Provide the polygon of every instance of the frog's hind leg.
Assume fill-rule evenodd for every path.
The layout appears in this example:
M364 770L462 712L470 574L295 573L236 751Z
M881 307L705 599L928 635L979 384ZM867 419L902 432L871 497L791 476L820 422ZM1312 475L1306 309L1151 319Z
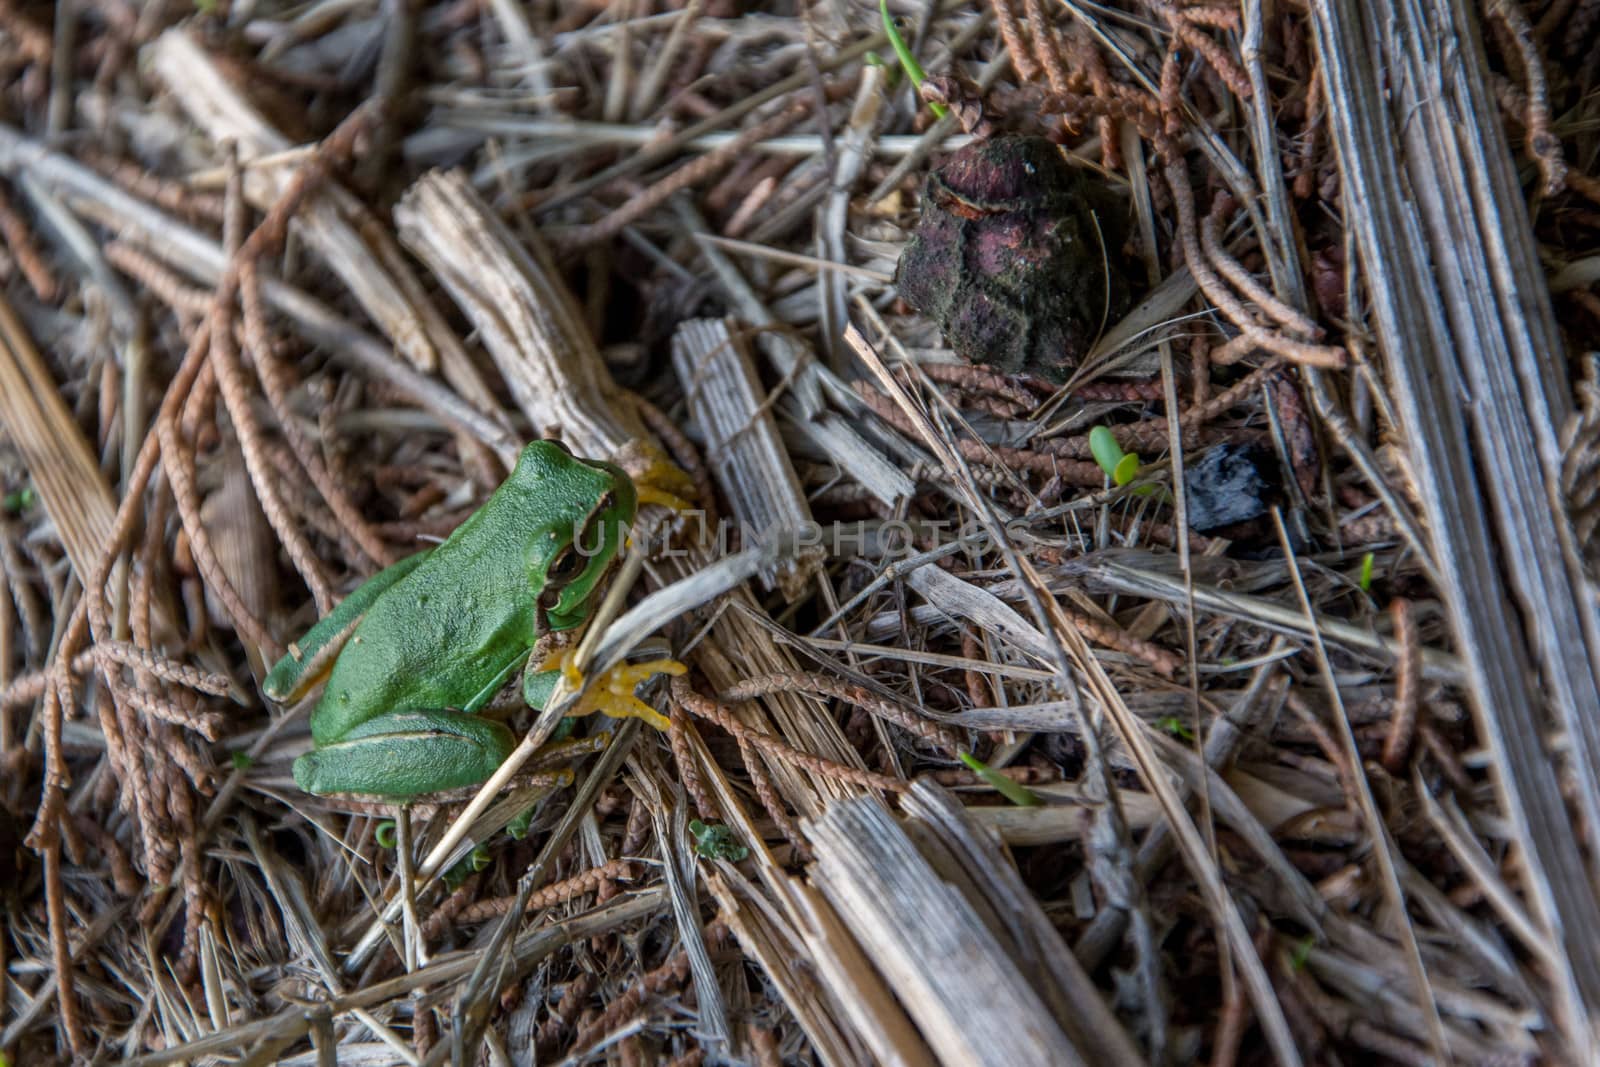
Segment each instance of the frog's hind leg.
M304 791L315 794L352 793L394 797L409 797L479 784L489 778L511 752L515 742L507 727L475 715L446 710L405 710L382 715L354 727L341 739L299 756L293 767L295 781Z

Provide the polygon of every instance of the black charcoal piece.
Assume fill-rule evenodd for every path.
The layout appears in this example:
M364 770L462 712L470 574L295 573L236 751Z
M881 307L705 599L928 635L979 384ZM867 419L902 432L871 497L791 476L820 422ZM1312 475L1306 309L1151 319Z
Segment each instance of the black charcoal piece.
M1279 496L1277 460L1269 451L1256 444L1229 444L1212 447L1185 468L1189 526L1196 531L1203 533L1228 527L1257 518L1269 511Z

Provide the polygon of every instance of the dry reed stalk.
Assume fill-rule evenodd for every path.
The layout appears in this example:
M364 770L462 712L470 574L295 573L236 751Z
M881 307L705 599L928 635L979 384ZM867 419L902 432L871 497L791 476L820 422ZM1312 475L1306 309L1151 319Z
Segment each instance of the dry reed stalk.
M1504 767L1547 763L1533 733L1498 741L1466 715L1478 677L1447 605L1467 572L1423 485L1426 458L1392 380L1393 345L1371 346L1372 298L1398 299L1355 229L1373 185L1334 155L1353 109L1349 73L1384 69L1379 148L1434 137L1440 107L1509 124L1527 191L1471 123L1454 145L1494 173L1457 198L1413 174L1421 249L1438 204L1492 212L1407 266L1405 281L1447 290L1430 265L1482 266L1475 233L1499 242L1499 306L1542 318L1505 279L1539 290L1520 198L1589 148L1571 65L1600 5L1556 0L1534 25L1500 3L1476 27L1433 21L1465 45L1439 70L1315 40L1316 23L1359 13L1362 44L1387 48L1405 35L1348 3L1305 10L1153 1L925 7L908 35L930 71L920 93L883 91L894 71L857 64L877 21L814 5L807 18L726 18L722 0L671 11L458 3L422 15L400 2L255 11L245 28L199 12L186 23L217 102L127 64L143 41L166 51L170 5L63 8L49 34L0 0L0 73L16 128L0 127L0 173L27 197L6 232L42 238L29 277L56 281L60 304L39 307L15 257L0 259L28 331L66 356L53 364L75 421L129 487L84 599L43 508L0 522L0 791L14 811L44 771L45 891L7 916L9 1016L0 1043L25 1058L84 1044L164 1060L440 1062L537 1046L540 1059L693 1062L708 1057L928 1063L930 1040L806 872L794 828L881 784L934 873L970 905L1084 1061L1160 1058L1578 1060L1584 995L1544 906L1570 893L1505 801ZM569 412L532 393L568 391L662 442L707 498L710 473L759 433L750 461L790 513L859 532L858 553L814 553L799 581L735 592L668 632L696 661L695 691L739 698L701 720L677 710L669 734L592 732L580 773L544 766L460 828L503 861L467 882L434 915L505 913L459 935L467 953L428 961L415 902L434 890L373 840L386 805L300 797L287 774L304 719L222 707L282 623L269 580L285 562L265 518L237 506L244 452L337 590L399 544L450 533L493 479L461 430L505 457ZM1152 292L1060 390L949 363L931 326L895 303L889 280L930 156L967 142L968 134L1065 129L1064 156L1128 199ZM328 103L366 92L406 117L363 135L363 157L317 195L377 279L352 300L319 271L322 206L298 214L312 240L245 260L242 198L320 164L308 142ZM1475 382L1454 392L1522 401L1535 432L1523 457L1475 456L1476 470L1544 478L1526 496L1568 499L1575 529L1549 557L1593 578L1587 419L1562 419L1567 386L1514 343L1497 350L1525 392ZM1284 452L1299 579L1246 528L1229 542L1183 534L1195 449L1254 441ZM472 174L456 255L424 253L435 279L403 263L388 220L368 213L434 161ZM377 287L413 306L383 330L424 329L422 348L463 347L525 410L428 376L353 323ZM700 549L651 564L639 633L694 610L685 590L747 579L778 556L716 560ZM833 373L848 317L908 364L864 404ZM589 287L580 309L519 211L621 231L567 264ZM1587 241L1598 182L1574 169L1532 216L1541 240ZM648 374L683 315L729 317L690 385ZM1099 422L1149 464L1151 495L1104 489L1084 431ZM463 794L417 804L400 836L441 848ZM1595 316L1593 255L1557 271L1574 331ZM1045 804L1000 807L995 785L948 760L968 747ZM693 855L685 823L695 814L750 853L739 862ZM364 962L373 901L396 903L395 955ZM805 97L806 127L761 139L755 108ZM153 374L179 366L151 444L140 453ZM1474 103L1481 30L1508 74L1487 79L1498 113ZM615 374L649 399L586 386L601 333ZM740 390L719 430L694 405L723 380ZM268 1003L296 975L324 1005L283 1013ZM1511 628L1508 678L1529 676L1536 642ZM525 915L572 875L593 897ZM1445 332L1400 352L1462 351L1465 367L1484 357ZM200 811L224 748L247 756ZM1532 551L1490 531L1511 578ZM958 789L967 811L924 802L927 781ZM706 931L708 884L738 944ZM215 164L222 135L244 136L243 167ZM475 333L452 338L436 279ZM81 147L110 181L32 138ZM1292 369L1271 347L1349 365ZM78 969L66 996L32 961ZM1582 834L1582 783L1566 776L1567 811ZM754 338L738 368L718 358L727 338ZM536 804L530 841L496 835ZM84 973L134 975L127 999ZM1548 616L1537 587L1501 598ZM1589 741L1556 723L1555 732L1581 762ZM1392 638L1380 605L1411 601ZM1488 516L1505 494L1471 482ZM1456 302L1451 329L1489 307ZM630 579L594 617L598 637ZM922 99L955 112L930 123Z
M1600 831L1600 726L1586 710L1600 704L1600 616L1576 584L1580 566L1567 525L1554 519L1548 504L1561 473L1557 435L1571 409L1559 339L1504 138L1483 76L1475 29L1458 9L1429 5L1427 28L1420 9L1380 25L1352 4L1319 6L1314 19L1331 124L1345 181L1350 223L1370 281L1374 316L1441 571L1440 589L1468 676L1467 689L1482 738L1492 753L1502 814L1517 826L1524 850L1524 889L1546 927L1564 932L1564 952L1551 980L1561 1040L1578 1059L1593 1059L1594 1035L1587 1023L1600 999L1600 945L1570 932L1600 926L1600 903L1583 854ZM1542 750L1546 708L1569 733L1568 765L1581 818L1575 826ZM1379 69L1398 73L1400 92L1391 104L1376 82ZM1485 401L1466 412L1451 398L1469 387ZM1401 205L1400 188L1427 190L1417 205Z
M742 530L768 537L778 531L811 529L815 524L743 340L723 320L691 320L680 325L672 338L672 361L707 455L718 457L711 469ZM785 563L775 576L778 587L791 599L799 598L820 567L825 552L819 544L803 551L799 558ZM773 576L763 576L768 589L773 587Z

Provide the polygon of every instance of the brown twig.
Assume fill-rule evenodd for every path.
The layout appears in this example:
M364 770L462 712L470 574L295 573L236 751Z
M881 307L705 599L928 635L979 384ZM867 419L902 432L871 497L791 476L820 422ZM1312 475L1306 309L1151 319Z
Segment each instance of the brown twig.
M966 391L979 394L988 394L1013 404L1018 411L1032 408L1036 404L1033 395L1024 387L1003 374L985 367L955 363L927 363L921 365L921 370L932 380Z
M574 249L609 240L633 223L658 208L674 195L717 174L754 145L783 133L811 112L815 97L803 91L786 108L746 129L727 143L682 166L636 195L598 221L567 232L561 239L562 247Z
M1421 672L1421 647L1407 600L1397 597L1389 607L1399 648L1390 725L1383 746L1381 761L1386 770L1397 776L1403 773L1410 752L1418 718L1418 694Z
M909 788L909 784L893 778L838 763L797 749L777 737L744 725L729 708L695 691L685 677L673 678L671 690L674 701L695 715L713 722L742 742L746 741L764 753L803 768L817 775L849 782L865 788L901 793Z
M963 437L955 443L963 458L979 463L998 463L1016 470L1028 471L1062 479L1065 484L1097 488L1104 483L1105 475L1098 465L1092 462L1069 459L1057 454L993 445ZM915 438L915 429L910 419L891 400L864 383L856 383L856 391L865 403L881 418L903 434Z
M814 672L774 672L744 679L720 693L718 699L730 703L745 701L777 692L799 692L829 696L889 720L914 733L952 756L965 745L956 732L920 715L899 703L877 697L862 687L825 674Z
M158 175L130 160L116 158L89 145L81 145L74 152L88 164L125 190L166 210L193 221L220 224L224 217L224 199L219 195L198 191L181 182Z
M1038 69L1026 37L1009 0L990 0L991 7L1014 72L1019 80L1024 83L1032 82L1038 75Z
M1030 26L1033 45L1034 57L1044 71L1051 90L1057 93L1066 93L1072 88L1054 27L1045 14L1041 0L1023 0L1025 14Z
M1212 209L1203 222L1201 229L1201 244L1205 254L1223 276L1279 325L1304 338L1318 341L1325 332L1306 315L1277 299L1228 253L1221 238L1222 225L1233 213L1237 205L1230 193L1220 191L1214 200Z
M569 1052L569 1056L585 1051L639 1010L646 995L661 995L682 986L688 980L689 964L687 953L679 952L662 965L644 975L620 996L610 1002L599 1016L581 1028Z
M337 483L290 411L288 372L274 351L267 322L257 266L252 262L241 265L240 294L248 349L265 393L291 449L330 509L361 551L381 569L395 562L396 556L373 527L369 524L341 485Z
M1554 196L1564 188L1567 169L1559 139L1552 131L1548 88L1542 59L1533 29L1521 7L1513 0L1490 0L1486 7L1487 14L1504 26L1507 38L1525 71L1527 104L1523 119L1526 134L1526 146L1529 156L1540 168L1545 196Z
M627 876L629 872L629 861L616 859L563 880L546 886L531 894L527 900L526 911L531 912L551 907L575 897L596 891L603 882ZM513 895L478 901L446 912L435 912L422 926L421 935L430 942L442 934L447 926L479 923L507 914L518 899Z
M111 637L106 586L133 528L141 501L159 458L165 458L168 481L180 498L180 510L192 543L198 530L197 561L211 567L225 589L231 590L205 545L205 535L198 523L198 502L193 483L192 456L177 436L177 421L202 377L210 344L209 330L203 326L196 333L163 401L155 435L148 435L135 460L113 526L112 536L85 587L87 593L63 630L52 666L59 683L46 687L43 717L46 754L46 780L28 844L44 856L50 933L57 970L57 995L62 1023L74 1052L83 1053L87 1047L78 1017L70 955L67 949L67 919L59 876L59 819L64 810L66 771L60 753L60 723L64 708L72 702L71 679L67 667L78 655L91 631L100 639ZM303 172L304 180L298 181L239 250L257 256L282 241L290 217L326 169L326 159ZM357 133L373 115L372 110L361 110L322 145L327 151L348 153ZM258 621L244 611L240 616L240 631L270 651L277 646ZM226 271L216 299L232 301L237 279L237 270ZM114 701L121 705L115 676L107 678ZM160 813L148 810L150 821L141 828L150 834ZM153 876L166 862L146 856ZM128 715L122 729L124 743L132 742L125 725L135 721ZM145 838L155 848L167 847L157 838Z
M1169 163L1164 170L1179 218L1178 234L1185 260L1198 285L1206 295L1241 332L1241 337L1212 353L1212 361L1216 363L1234 362L1256 347L1293 362L1323 368L1337 368L1345 365L1348 356L1343 348L1311 344L1285 337L1281 334L1263 329L1234 295L1224 285L1202 250L1199 238L1192 191L1186 174L1180 165Z
M48 304L55 302L59 294L59 285L34 240L32 232L26 221L12 204L2 185L0 185L0 235L9 253L39 300Z
M758 753L746 738L740 736L738 743L741 760L750 778L751 783L762 806L791 847L796 858L802 861L809 858L809 852L799 828L784 806L774 787Z
M209 311L211 296L204 291L184 282L179 275L136 246L120 240L114 240L107 243L102 250L108 262L182 316L197 321Z
M582 1011L585 1003L595 991L598 983L594 976L586 971L580 971L568 984L560 999L548 1018L540 1025L535 1042L537 1048L546 1054L553 1051L562 1036L574 1023Z
M671 727L668 733L669 746L679 773L679 778L700 819L708 823L718 823L722 821L720 806L706 788L696 765L688 734L692 727L687 715L681 707L673 706L669 712Z
M1092 642L1125 654L1146 663L1164 677L1173 678L1183 663L1177 654L1154 643L1134 636L1112 622L1099 621L1082 612L1063 606L1063 611Z

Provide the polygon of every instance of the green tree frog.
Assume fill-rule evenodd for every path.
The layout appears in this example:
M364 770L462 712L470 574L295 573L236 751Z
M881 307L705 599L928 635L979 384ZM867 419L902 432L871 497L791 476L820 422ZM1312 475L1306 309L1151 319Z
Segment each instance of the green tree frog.
M297 701L325 678L326 686L310 717L315 748L295 760L294 780L310 794L349 793L405 798L482 783L515 747L509 729L476 713L527 663L542 637L573 629L586 620L596 588L623 545L641 499L671 504L676 498L634 482L614 464L576 457L554 441L527 444L509 478L443 542L396 563L365 582L293 645L264 680L264 693L281 704ZM573 712L638 717L664 730L665 718L633 695L633 686L654 673L683 673L682 664L662 660L614 669ZM564 669L578 682L565 656L558 653L524 669L522 694L532 707L543 709Z

